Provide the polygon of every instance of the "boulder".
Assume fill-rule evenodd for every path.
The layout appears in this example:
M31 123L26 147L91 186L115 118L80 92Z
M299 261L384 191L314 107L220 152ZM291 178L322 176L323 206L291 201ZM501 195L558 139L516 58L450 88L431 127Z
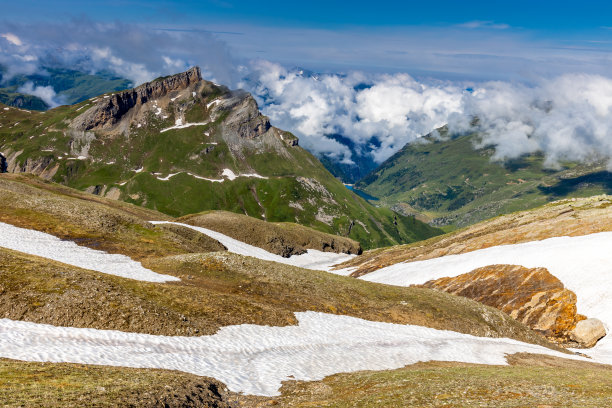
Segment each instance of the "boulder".
M443 278L427 282L422 286L441 290L453 294L469 298L502 311L553 341L562 344L571 342L570 333L575 327L577 323L587 318L577 313L576 303L577 299L573 292L565 288L562 282L548 272L547 268L529 268L513 265L493 265L477 269L469 273L450 278Z
M593 347L598 341L606 335L606 331L603 322L595 318L588 318L590 319L583 320L577 323L575 328L570 333L570 338L581 346L587 348Z

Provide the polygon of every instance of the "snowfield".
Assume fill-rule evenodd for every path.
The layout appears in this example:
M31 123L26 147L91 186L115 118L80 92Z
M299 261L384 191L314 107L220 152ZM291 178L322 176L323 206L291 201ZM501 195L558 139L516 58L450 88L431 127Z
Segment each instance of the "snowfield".
M287 258L269 252L263 249L245 243L218 232L204 228L182 223L162 221L151 221L152 224L161 224L168 223L187 227L202 233L218 241L228 248L229 252L252 257L267 261L271 261L301 267L307 269L316 270L329 271L333 265L352 259L356 255L341 254L330 252L326 252L310 249L305 254L292 256Z
M64 362L146 368L162 368L213 377L225 383L232 391L258 395L277 396L282 381L291 379L308 381L317 380L336 373L364 370L381 370L398 368L421 361L452 361L483 364L506 365L505 355L519 352L544 354L575 359L584 359L537 346L509 339L476 337L449 331L442 331L418 326L373 322L352 317L310 312L295 313L300 326L274 327L243 324L221 328L216 335L197 337L168 337L103 330L61 327L6 319L0 319L0 357L39 362Z
M597 318L604 322L608 334L594 348L580 351L591 356L600 363L612 364L612 287L612 232L603 232L583 236L569 237L559 237L519 244L493 247L457 255L451 255L428 260L396 264L365 275L361 278L368 281L404 286L424 283L430 280L445 277L451 277L470 272L477 268L497 264L513 264L531 268L538 267L545 267L569 289L576 293L578 312L592 318Z
M62 240L52 235L37 231L18 227L0 222L0 247L9 249L53 260L81 268L141 281L154 282L176 281L181 280L174 276L159 274L145 268L139 263L124 255L112 254L80 246L71 241Z

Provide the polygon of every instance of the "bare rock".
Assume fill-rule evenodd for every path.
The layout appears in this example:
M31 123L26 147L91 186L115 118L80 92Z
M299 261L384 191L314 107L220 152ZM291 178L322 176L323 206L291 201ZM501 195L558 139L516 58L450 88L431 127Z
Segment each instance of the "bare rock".
M581 346L587 348L593 347L598 341L606 335L606 331L603 322L595 318L588 318L590 319L583 320L577 323L575 328L569 333L572 340L577 342Z
M71 124L72 129L80 131L85 131L93 129L109 129L114 125L131 109L136 106L144 104L150 100L162 97L173 91L185 89L190 86L202 80L201 75L200 67L194 67L185 72L167 77L160 78L132 89L117 93L107 98L103 98L96 105L77 117Z
M571 341L570 334L579 322L586 318L577 313L576 303L577 299L575 294L564 287L563 283L551 274L544 268L528 268L512 265L493 265L477 269L469 273L450 278L443 278L427 282L422 286L436 289L475 300L498 309L502 311L552 340L558 343L567 343Z

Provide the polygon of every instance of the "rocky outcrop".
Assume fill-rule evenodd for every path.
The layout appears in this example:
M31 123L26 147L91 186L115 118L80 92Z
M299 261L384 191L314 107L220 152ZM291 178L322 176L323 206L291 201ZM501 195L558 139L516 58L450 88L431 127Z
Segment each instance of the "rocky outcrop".
M195 84L202 80L200 67L194 67L185 72L167 77L159 78L153 81L139 86L135 88L114 94L107 98L103 98L94 106L79 116L72 122L71 127L76 130L85 131L95 129L108 129L113 127L128 111L136 106L141 105L151 100L162 97L173 91L185 89L191 85Z
M500 310L559 344L570 344L572 340L578 342L580 346L587 347L592 346L591 342L582 341L590 336L572 336L572 332L585 317L577 313L576 303L577 299L573 292L565 288L562 282L552 275L544 268L528 268L512 265L493 265L477 269L469 273L450 278L443 278L427 282L422 287L438 289L449 293L469 298Z
M269 130L271 126L269 119L260 112L256 102L251 95L245 94L243 98L239 104L233 107L231 112L224 123L226 129L236 134L241 138L246 139L252 139L261 136Z
M0 173L6 173L7 171L8 164L7 163L6 157L1 153L0 154Z
M585 320L579 321L574 329L570 333L570 338L581 346L589 348L593 346L602 338L606 335L606 331L603 322L598 319L591 318Z
M1 168L0 172L15 173L29 173L34 174L44 179L49 180L55 175L59 168L59 164L54 160L53 156L30 157L26 157L23 161L19 160L23 151L19 151L13 152L9 150L3 158L0 158Z

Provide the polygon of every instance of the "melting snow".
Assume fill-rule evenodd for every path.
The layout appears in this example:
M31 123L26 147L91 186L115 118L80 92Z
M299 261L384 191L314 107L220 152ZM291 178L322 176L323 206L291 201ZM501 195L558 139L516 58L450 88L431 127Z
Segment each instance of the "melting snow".
M80 246L71 241L62 240L52 235L33 230L16 227L10 224L0 223L0 247L46 258L74 266L116 276L143 281L156 282L176 281L180 279L172 276L159 274L145 268L139 263L124 255L112 254Z
M235 180L238 177L247 177L264 179L268 179L268 177L266 177L259 175L255 173L247 174L241 174L237 175L230 169L224 169L221 175L226 177L231 181ZM211 144L213 143L208 143Z
M167 181L171 178L180 173L179 171L178 173L173 173L168 175L168 176L161 178L163 177L157 177L157 179L163 181Z
M328 271L334 265L352 259L356 255L341 254L330 252L324 252L312 249L308 249L307 253L300 255L294 255L289 258L285 258L279 255L274 254L258 247L247 244L230 237L224 234L208 229L187 224L162 221L152 221L153 224L159 224L170 223L190 228L200 232L218 241L228 248L229 252L284 264L296 266L308 269Z
M206 105L206 108L209 109L210 109L210 107L215 105L219 103L220 101L216 99Z
M580 351L603 363L612 364L612 251L612 232L603 232L584 236L570 237L559 237L519 244L492 247L463 254L446 256L428 260L397 264L373 272L362 277L369 281L404 286L424 283L429 280L445 277L452 277L469 272L477 268L495 264L508 264L521 265L528 268L545 267L553 275L563 282L566 288L576 293L578 312L592 318L597 318L604 322L608 334L594 348Z
M482 338L454 332L437 330L418 326L373 322L351 317L312 312L295 313L300 326L273 327L246 324L224 327L215 335L198 337L179 337L157 336L116 331L62 327L4 319L0 319L0 357L43 362L66 362L88 364L171 369L215 378L225 383L231 391L259 395L277 396L282 381L293 379L305 381L319 380L335 373L365 370L381 370L398 368L421 361L454 361L479 364L506 365L505 355L519 352L536 353L580 359L542 347L504 338Z
M160 133L175 129L181 129L190 127L195 126L203 126L208 124L209 122L188 123L183 124L181 119L177 119L174 126L167 128L161 130Z
M144 167L142 167L140 168L132 171L136 172L134 173L139 173L143 171Z

